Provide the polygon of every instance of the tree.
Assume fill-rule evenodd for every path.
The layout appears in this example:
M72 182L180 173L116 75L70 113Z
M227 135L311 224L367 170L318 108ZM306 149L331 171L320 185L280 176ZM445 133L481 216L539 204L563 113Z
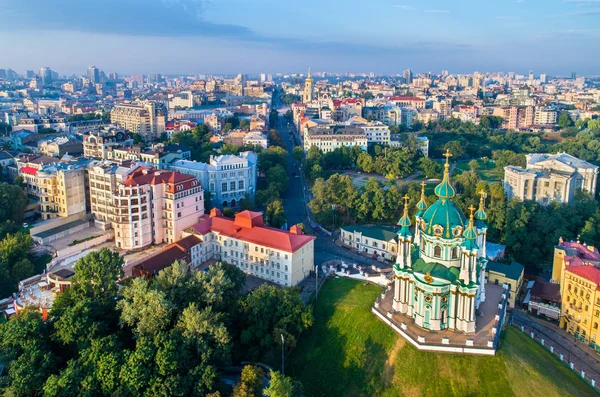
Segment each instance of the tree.
M562 111L558 119L558 124L562 130L563 129L573 126L574 124L568 112Z
M244 118L240 122L240 129L245 130L249 130L250 126L250 124L248 120Z
M419 168L427 178L435 178L440 176L442 167L439 163L427 157L422 157L424 158L419 159Z
M284 192L287 188L289 184L289 177L285 169L282 165L278 164L266 170L266 179L268 187L274 187L276 191L280 194Z
M271 168L278 164L284 167L286 166L287 162L286 162L288 154L286 150L281 147L277 146L272 146L258 154L258 164L259 172L264 173L268 171Z
M232 397L260 397L262 394L263 385L262 381L264 376L264 372L260 367L251 365L246 365L242 371L240 380L236 385L233 391Z
M112 251L107 248L102 248L101 250L90 253L77 261L74 267L75 274L72 280L72 287L76 295L94 300L102 300L102 301L114 299L117 295L118 290L117 281L121 278L122 274L123 258L116 251Z
M480 168L479 163L476 159L472 159L474 160L469 161L468 166L470 170L476 173L479 169Z
M301 397L303 394L303 388L300 382L294 380L290 377L284 375L277 371L270 370L270 379L269 386L263 390L264 395L271 397Z
M460 141L456 140L447 143L444 147L445 150L449 150L455 159L459 159L465 156L466 152L463 145Z
M144 143L144 139L142 137L139 133L134 133L133 135L133 139L134 145L138 145L138 146L143 144Z
M286 223L286 218L284 212L284 208L282 200L273 200L267 205L265 213L265 223L270 226L280 228Z
M0 240L8 233L13 233L19 230L23 222L25 209L28 201L24 191L20 185L16 184L12 185L7 183L2 182L0 185Z
M0 242L0 285L3 291L10 292L15 291L18 282L35 274L35 269L33 265L29 260L29 254L33 244L33 240L29 234L16 233L6 235Z
M295 146L293 149L292 154L295 160L299 162L301 162L304 157L304 151L302 147L300 146Z

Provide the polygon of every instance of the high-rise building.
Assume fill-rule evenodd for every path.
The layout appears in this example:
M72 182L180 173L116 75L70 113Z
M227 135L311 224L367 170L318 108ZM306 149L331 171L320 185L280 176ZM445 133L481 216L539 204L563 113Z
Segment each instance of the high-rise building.
M411 84L413 79L413 75L411 70L409 69L408 69L403 72L403 77L406 83L407 84Z
M35 77L35 72L32 70L27 70L26 73L26 77L27 79L31 79Z
M268 74L267 79L270 83L271 82L273 81L273 76L272 74Z
M52 74L53 76L52 70L48 67L41 67L40 70L40 78L43 86L44 85L48 85L52 83Z
M89 66L87 72L87 77L90 81L92 84L96 84L100 83L100 71L97 67L93 66Z
M263 84L266 80L266 75L265 73L261 73L260 78L260 80Z
M576 72L572 72L571 75L571 79L574 80L578 77L577 76Z
M546 84L547 82L547 75L545 74L540 74L540 79L539 79L541 84Z
M443 77L447 77L449 75L449 71L447 70L442 70L441 76L442 75Z
M309 66L308 75L305 81L305 83L303 97L303 103L311 103L314 98L314 81L312 77L311 76L310 68Z
M175 172L159 170L145 167L138 167L118 184L118 191L113 193L113 209L112 220L115 233L115 242L117 247L123 249L141 249L152 244L172 243L182 239L182 231L196 224L204 212L204 197L202 188L199 182L195 177Z
M151 141L157 139L165 129L165 125L167 117L167 108L162 104L148 101L137 103L127 103L115 105L111 111L111 123L118 124L130 132L139 134L145 141Z

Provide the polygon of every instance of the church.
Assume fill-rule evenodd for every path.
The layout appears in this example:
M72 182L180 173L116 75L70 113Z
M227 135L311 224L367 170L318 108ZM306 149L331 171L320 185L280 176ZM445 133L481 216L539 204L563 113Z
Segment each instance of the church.
M446 160L442 182L434 189L438 200L428 208L425 199L425 184L422 183L421 199L418 203L415 221L414 235L410 232L411 222L408 212L408 196L405 197L404 213L398 224L400 228L398 232L398 252L394 267L394 286L392 307L395 311L413 319L416 325L430 331L449 330L460 331L468 334L476 332L476 318L478 307L486 300L485 279L485 270L487 263L485 252L486 232L485 194L481 194L479 207L477 211L471 206L468 219L453 201L456 194L450 180L449 152L445 152Z

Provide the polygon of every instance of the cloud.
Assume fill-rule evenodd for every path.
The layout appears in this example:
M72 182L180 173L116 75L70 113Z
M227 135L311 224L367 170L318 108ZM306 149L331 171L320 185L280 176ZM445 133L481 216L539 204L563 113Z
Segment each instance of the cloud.
M407 5L393 5L394 9L395 8L401 9L408 10L412 9L412 7Z
M572 12L565 14L568 16L585 16L600 15L600 9L592 9L594 10L589 10Z
M433 9L426 9L425 12L430 13L447 13L451 12L449 10Z
M516 20L521 19L517 16L495 16L494 19L501 20Z

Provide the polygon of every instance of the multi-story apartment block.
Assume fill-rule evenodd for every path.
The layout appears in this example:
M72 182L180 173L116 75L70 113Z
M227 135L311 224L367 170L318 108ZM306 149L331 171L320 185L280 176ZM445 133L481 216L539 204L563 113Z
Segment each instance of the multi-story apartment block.
M43 220L59 217L67 217L80 214L85 214L86 210L86 197L85 168L85 164L75 164L71 165L63 163L53 163L42 168L36 175L36 182L39 197L40 211Z
M191 150L183 145L170 145L164 146L161 144L156 144L150 149L145 149L135 146L117 146L106 152L106 159L121 161L129 160L143 162L150 164L154 167L160 169L168 169L169 163L176 159L191 159Z
M515 166L505 166L504 188L508 199L516 198L523 200L533 200L543 204L547 204L554 200L563 203L571 203L576 190L581 190L595 196L598 174L598 167L565 153L558 154L527 154L527 169Z
M138 167L128 162L124 162L120 164L108 161L95 161L90 164L87 169L88 175L88 183L90 203L90 208L94 221L96 227L103 230L107 230L112 228L113 199L113 192L117 191L120 182L131 172Z
M171 163L169 169L178 172L196 177L200 182L204 190L210 192L212 203L218 207L237 207L241 199L245 198L247 193L253 200L256 189L257 177L257 167L258 161L255 152L242 152L239 156L229 155L211 156L208 164L194 161L176 160Z
M534 124L535 116L535 106L511 106L509 107L498 107L494 109L493 114L494 116L498 116L503 118L502 128L507 129L519 130L520 129L530 128Z
M137 103L125 103L115 105L111 111L111 123L116 123L128 131L139 134L145 141L151 141L157 139L165 129L165 125L167 117L167 110L164 105L159 103L146 101Z
M202 243L194 247L199 256L198 262L203 263L213 258L224 261L238 267L246 273L286 286L294 286L306 278L310 271L314 269L314 236L304 235L299 226L292 226L289 231L269 227L264 225L262 213L247 211L239 212L233 219L222 216L221 211L215 208L201 218L199 223L184 232L184 236L189 235L195 235L201 237Z
M330 152L343 146L350 147L357 146L366 151L367 149L367 136L365 132L362 128L353 127L335 128L331 129L327 128L314 127L307 129L304 135L304 151L307 152L312 146L316 146L324 153Z
M558 117L558 113L556 109L552 108L542 107L535 107L534 125L556 125Z
M13 131L25 130L37 133L41 129L53 129L59 132L69 132L69 127L70 125L66 117L58 116L54 116L50 117L24 117L20 119L18 124L13 127Z
M108 156L108 152L122 144L129 138L129 134L123 129L115 126L110 126L106 128L95 129L83 135L83 153L85 157L101 159L106 159Z
M202 188L196 177L177 172L158 170L145 167L138 167L118 184L118 191L113 194L113 209L112 220L115 231L115 241L117 248L129 250L141 249L150 245L166 242L172 243L182 238L182 231L196 224L204 211L204 197Z
M363 118L359 117L354 117L347 122L348 125L356 127L360 127L365 133L367 138L367 143L374 143L378 144L389 145L390 141L390 131L388 126L379 121L374 122L370 122Z
M393 96L389 98L390 102L399 107L412 107L416 109L425 109L425 100L421 98L409 96Z

